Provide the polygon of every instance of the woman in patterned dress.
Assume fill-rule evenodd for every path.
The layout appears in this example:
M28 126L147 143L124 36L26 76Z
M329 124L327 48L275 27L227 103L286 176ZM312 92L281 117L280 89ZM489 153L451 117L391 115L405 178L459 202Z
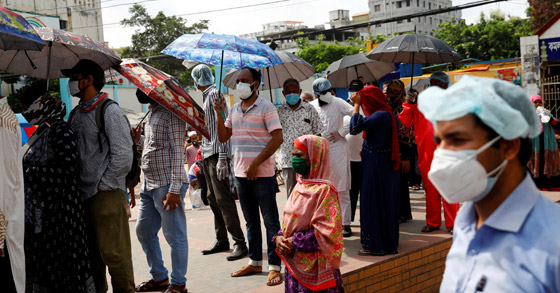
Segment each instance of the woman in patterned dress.
M329 179L330 175L329 145L326 139L312 135L304 135L294 141L292 166L297 174L297 183L286 204L282 219L282 228L272 241L276 244L276 251L286 265L285 278L285 292L344 292L340 268L340 262L343 249L342 222L337 190L333 186Z
M66 108L63 102L50 96L48 93L41 96L32 87L20 100L20 104L24 110L23 114L30 124L39 126L26 146L23 161L25 197L25 245L26 267L26 292L95 292L88 253L85 218L80 194L78 190L78 161L77 139L70 127L63 119L66 113Z

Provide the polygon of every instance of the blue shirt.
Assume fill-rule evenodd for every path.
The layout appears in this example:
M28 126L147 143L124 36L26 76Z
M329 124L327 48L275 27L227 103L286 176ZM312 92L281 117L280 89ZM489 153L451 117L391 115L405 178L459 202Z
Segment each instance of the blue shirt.
M523 181L495 211L477 231L476 227L477 217L473 202L466 202L458 213L455 222L453 244L447 257L445 271L440 292L475 292L481 280L485 278L484 292L560 292L560 206L547 198L539 191L528 174Z

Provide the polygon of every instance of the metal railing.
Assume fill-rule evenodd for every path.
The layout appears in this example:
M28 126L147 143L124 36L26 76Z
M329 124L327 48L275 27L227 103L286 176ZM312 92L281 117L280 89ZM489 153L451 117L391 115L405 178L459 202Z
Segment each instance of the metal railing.
M544 106L545 108L549 109L554 116L558 118L560 114L560 75L557 75L541 79L541 90Z

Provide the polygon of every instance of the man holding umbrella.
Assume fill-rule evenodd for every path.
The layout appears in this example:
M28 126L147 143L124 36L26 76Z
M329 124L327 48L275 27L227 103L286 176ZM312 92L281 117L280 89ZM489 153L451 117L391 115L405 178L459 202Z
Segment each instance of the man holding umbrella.
M280 285L283 281L280 271L281 260L275 251L275 245L271 243L273 237L280 229L279 217L276 199L275 169L275 162L274 153L283 142L282 129L277 111L273 104L262 99L258 94L258 89L261 83L261 73L253 68L244 67L239 71L236 81L237 85L236 90L242 102L233 105L230 114L225 122L222 115L217 115L217 128L219 141L223 143L232 138L234 154L234 163L235 183L238 191L241 206L246 222L248 236L250 261L248 265L231 274L233 278L262 272L262 237L259 210L260 210L266 229L266 239L268 255L269 271L267 286ZM223 111L225 107L223 97L215 101L214 108L217 112Z
M88 59L82 59L73 68L61 70L64 75L70 77L69 86L70 95L80 98L79 104L72 112L69 121L78 138L81 189L84 201L89 208L89 212L95 234L97 249L91 251L99 251L100 256L94 261L95 265L94 281L98 291L107 290L105 266L108 266L114 292L134 292L134 278L132 262L130 234L126 210L125 177L131 168L133 156L131 149L133 143L130 133L130 125L123 110L116 104L107 105L103 118L106 125L103 130L99 129L96 122L96 113L102 107L96 107L108 100L107 93L100 92L104 85L104 71L97 63Z
M438 191L429 180L428 175L434 154L435 146L433 139L434 130L432 125L417 108L416 99L403 103L403 111L399 114L399 118L404 126L409 127L414 127L415 136L418 148L418 163L426 196L426 219L427 225L422 228L422 232L430 232L439 230L442 223L441 214L441 204L442 198ZM456 215L459 208L459 204L450 204L444 198L443 201L445 224L448 232L453 233L453 228ZM430 78L430 86L436 86L445 89L449 86L451 82L449 76L442 72L434 72Z
M228 230L234 241L234 250L226 259L232 261L245 257L248 253L248 251L243 232L240 226L240 222L234 196L231 192L229 178L229 169L231 154L230 140L223 143L219 141L216 127L217 115L222 116L220 112L216 113L214 109L214 100L221 97L221 94L214 85L214 78L211 70L206 64L199 64L192 70L191 75L197 88L203 92L203 106L205 114L205 121L209 131L210 139L203 137L202 144L202 152L204 168L204 175L206 179L208 190L208 200L212 211L214 215L214 220L216 236L216 241L210 249L203 250L202 253L206 255L229 250ZM225 106L223 110L224 115L227 115L227 109Z

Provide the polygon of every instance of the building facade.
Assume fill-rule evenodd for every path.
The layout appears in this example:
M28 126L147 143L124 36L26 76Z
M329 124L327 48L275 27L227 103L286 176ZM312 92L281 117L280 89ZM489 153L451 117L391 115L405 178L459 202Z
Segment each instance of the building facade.
M0 0L0 5L17 12L21 12L24 17L29 20L30 24L37 27L42 26L48 26L58 28L76 33L85 34L97 41L104 42L102 14L100 1L96 0ZM53 19L58 18L58 27L52 24Z
M451 0L369 0L368 4L370 9L370 21L375 21L395 17L430 11L453 6ZM448 12L435 15L418 17L402 21L375 25L370 28L370 35L390 35L401 34L415 31L420 34L433 35L436 28L440 24L451 21L454 16L457 20L461 18L461 11L455 12Z

